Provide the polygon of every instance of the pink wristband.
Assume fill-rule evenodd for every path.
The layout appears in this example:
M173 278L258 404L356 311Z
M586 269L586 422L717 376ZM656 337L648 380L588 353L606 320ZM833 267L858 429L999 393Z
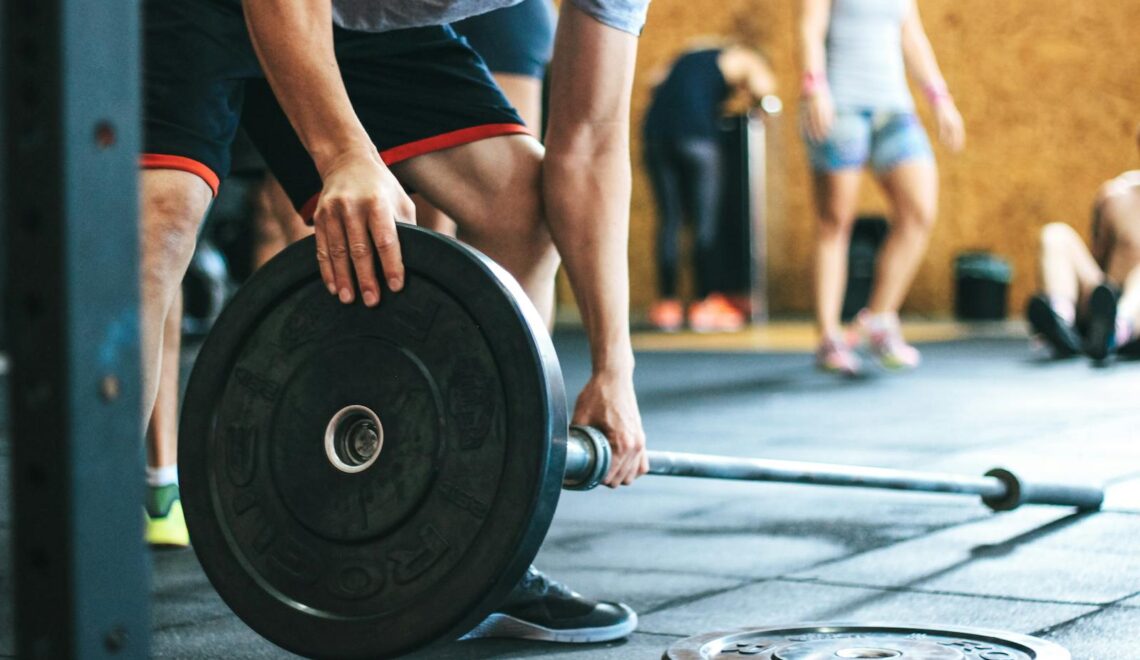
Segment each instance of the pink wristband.
M944 83L936 84L931 83L923 86L923 91L927 99L931 105L936 105L943 101L948 100L952 98L947 88Z
M802 94L809 97L812 96L822 89L827 89L828 85L826 75L822 73L809 72L805 72L802 81Z

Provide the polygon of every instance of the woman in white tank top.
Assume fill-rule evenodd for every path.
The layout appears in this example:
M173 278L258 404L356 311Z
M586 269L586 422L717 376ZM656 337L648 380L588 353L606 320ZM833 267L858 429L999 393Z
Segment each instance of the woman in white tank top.
M888 369L903 369L918 366L920 354L902 338L897 314L924 254L937 209L938 174L929 142L916 116L906 77L908 72L922 88L937 120L939 140L953 152L963 148L965 136L962 120L949 93L924 30L914 0L803 0L801 31L804 67L803 86L804 132L812 166L819 225L815 272L815 312L821 339L816 359L820 369L854 376L863 368L854 347L868 338L871 352ZM857 207L862 170L869 163L891 206L892 228L878 256L871 298L845 338L841 328L840 313L846 286L848 249Z

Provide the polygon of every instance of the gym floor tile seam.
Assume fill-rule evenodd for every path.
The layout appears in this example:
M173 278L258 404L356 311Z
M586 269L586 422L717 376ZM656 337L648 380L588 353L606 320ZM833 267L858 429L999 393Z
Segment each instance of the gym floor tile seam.
M1094 610L1053 624L1032 632L1031 635L1041 637L1048 637L1064 631L1077 625L1081 622L1087 620L1111 610L1120 609L1134 609L1127 607L1122 607L1115 605L1098 608Z
M840 580L804 578L798 578L790 576L783 576L770 580L799 584L809 584L825 586L862 588L891 593L908 593L940 596L953 596L991 600L1025 603L1090 607L1102 609L1112 606L1123 599L1116 599L1108 603L1104 602L1003 596L990 594L981 594L972 592L941 589L926 589L903 586L882 585Z

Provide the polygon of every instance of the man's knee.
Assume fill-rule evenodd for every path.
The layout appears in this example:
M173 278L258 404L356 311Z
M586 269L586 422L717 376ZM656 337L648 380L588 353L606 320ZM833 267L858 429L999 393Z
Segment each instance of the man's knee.
M141 218L141 242L144 276L152 284L169 285L170 281L180 281L193 254L198 229L209 205L212 194L208 186L194 175L166 170L144 171L142 182Z
M553 244L544 209L541 178L542 154L540 150L532 151L523 149L516 154L507 172L506 184L499 187L481 203L472 207L463 222L464 230L482 234L494 234L498 239L520 244L526 248L539 252L553 249Z

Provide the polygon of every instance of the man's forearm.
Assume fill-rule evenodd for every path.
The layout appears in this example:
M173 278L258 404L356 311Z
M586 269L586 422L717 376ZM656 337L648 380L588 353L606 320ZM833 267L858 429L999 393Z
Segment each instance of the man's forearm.
M331 0L243 0L243 6L253 45L274 93L305 147L322 173L342 153L358 150L372 151L372 144L351 105L341 77L333 46Z
M621 147L603 146L600 151L590 149L570 154L548 153L544 165L544 186L546 209L553 238L559 250L589 337L594 372L632 373L633 357L629 331L628 223L631 185L628 149L623 141Z

